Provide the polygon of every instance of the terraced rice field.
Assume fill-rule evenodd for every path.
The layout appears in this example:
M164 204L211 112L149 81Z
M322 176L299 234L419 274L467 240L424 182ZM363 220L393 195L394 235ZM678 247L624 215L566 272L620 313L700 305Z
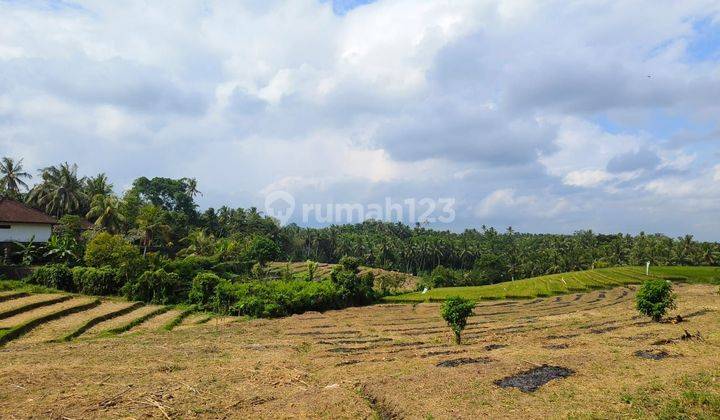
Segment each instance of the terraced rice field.
M54 341L58 342L99 337L116 334L129 334L162 331L163 327L179 315L182 311L156 305L147 305L137 302L129 302L113 299L100 299L82 296L56 293L36 294L3 292L0 302L0 345L9 348L24 348L30 345L45 343Z
M719 417L720 413L720 301L715 285L678 284L679 306L671 315L682 315L682 322L653 323L633 310L634 285L534 299L480 302L464 333L462 345L452 345L452 334L440 318L438 303L391 304L299 315L281 319L241 321L227 317L199 324L205 316L191 315L171 332L150 331L118 336L97 335L95 340L81 337L69 343L26 342L0 347L0 417L105 418L129 417L184 418L309 418L572 418Z
M647 279L644 267L617 267L542 276L526 279L483 286L444 288L438 288L430 290L425 293L417 292L386 297L387 302L409 302L442 301L451 296L460 296L475 300L490 299L525 299L551 296L561 294L607 288L624 285L641 283ZM684 282L711 283L720 284L720 267L652 267L650 277L668 278L672 280L680 280Z

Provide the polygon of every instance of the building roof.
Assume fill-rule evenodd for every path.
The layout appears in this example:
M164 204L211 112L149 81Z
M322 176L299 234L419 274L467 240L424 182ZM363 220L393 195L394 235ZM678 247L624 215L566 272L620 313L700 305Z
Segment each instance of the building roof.
M57 224L57 220L54 218L40 211L27 206L20 202L10 199L4 198L0 198L0 222L11 223L25 223L48 224Z

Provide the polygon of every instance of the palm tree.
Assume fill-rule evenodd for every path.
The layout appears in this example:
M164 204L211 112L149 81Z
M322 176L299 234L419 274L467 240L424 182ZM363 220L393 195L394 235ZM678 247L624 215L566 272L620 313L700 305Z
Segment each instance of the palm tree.
M208 256L215 254L216 249L216 239L212 234L208 234L204 229L194 229L187 236L180 241L188 245L186 247L178 253L185 256L191 255Z
M79 178L77 174L77 164L70 165L66 162L58 166L51 166L41 170L42 183L34 187L30 192L28 196L28 202L43 209L47 213L58 217L66 214L75 214L82 209L88 198L83 190L84 178Z
M93 198L99 194L107 196L112 194L113 184L110 183L105 173L101 173L94 177L90 177L85 180L85 184L84 189L86 195Z
M22 180L32 178L31 175L23 170L23 158L16 161L12 158L4 156L0 162L0 191L5 191L15 196L19 195L21 188L28 190L29 186Z
M86 216L90 220L94 220L95 225L104 229L111 233L118 233L122 228L125 218L120 210L120 201L113 195L96 194L92 200L89 211Z
M149 204L144 206L139 210L139 214L136 220L137 225L137 229L140 233L142 238L141 240L143 247L143 255L146 255L148 248L156 238L168 239L171 231L171 227L165 223L165 211L159 207Z
M186 192L189 196L193 198L198 195L202 196L203 194L197 188L197 180L194 178L184 178L182 179L186 185Z

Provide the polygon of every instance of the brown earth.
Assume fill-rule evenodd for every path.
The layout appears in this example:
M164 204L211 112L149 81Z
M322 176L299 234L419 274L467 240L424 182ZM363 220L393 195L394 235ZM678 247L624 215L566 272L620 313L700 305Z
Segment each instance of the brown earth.
M298 315L277 320L244 320L228 317L197 325L189 321L171 332L145 328L127 336L83 338L69 343L17 342L0 349L0 418L116 418L120 417L193 418L500 418L677 417L720 416L720 302L716 286L678 285L679 305L672 315L683 315L681 323L652 323L633 309L634 290L623 288L528 301L485 302L477 306L459 346L452 344L452 334L440 318L438 304L384 305ZM524 390L497 386L506 377L534 375L544 364L568 373ZM667 353L661 361L636 357L638 352Z

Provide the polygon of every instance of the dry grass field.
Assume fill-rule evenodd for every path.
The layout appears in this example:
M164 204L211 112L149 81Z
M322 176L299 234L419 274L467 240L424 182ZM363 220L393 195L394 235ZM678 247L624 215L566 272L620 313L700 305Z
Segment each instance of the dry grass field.
M0 418L290 418L575 418L618 417L715 418L720 416L720 300L716 286L678 284L679 306L671 315L682 315L682 322L653 323L633 310L634 286L520 301L482 302L477 306L459 346L452 344L452 335L439 316L438 303L390 304L294 316L276 320L210 319L202 315L189 316L170 332L161 327L180 311L164 312L129 328L124 334L102 334L149 313L154 307L131 308L129 313L100 323L70 342L47 342L67 335L90 318L118 310L118 303L108 302L40 325L22 337L0 347ZM0 311L18 306L26 296L0 302ZM52 305L31 310L24 318L52 311ZM560 373L555 380L541 373ZM71 304L67 301L56 304L58 308Z

